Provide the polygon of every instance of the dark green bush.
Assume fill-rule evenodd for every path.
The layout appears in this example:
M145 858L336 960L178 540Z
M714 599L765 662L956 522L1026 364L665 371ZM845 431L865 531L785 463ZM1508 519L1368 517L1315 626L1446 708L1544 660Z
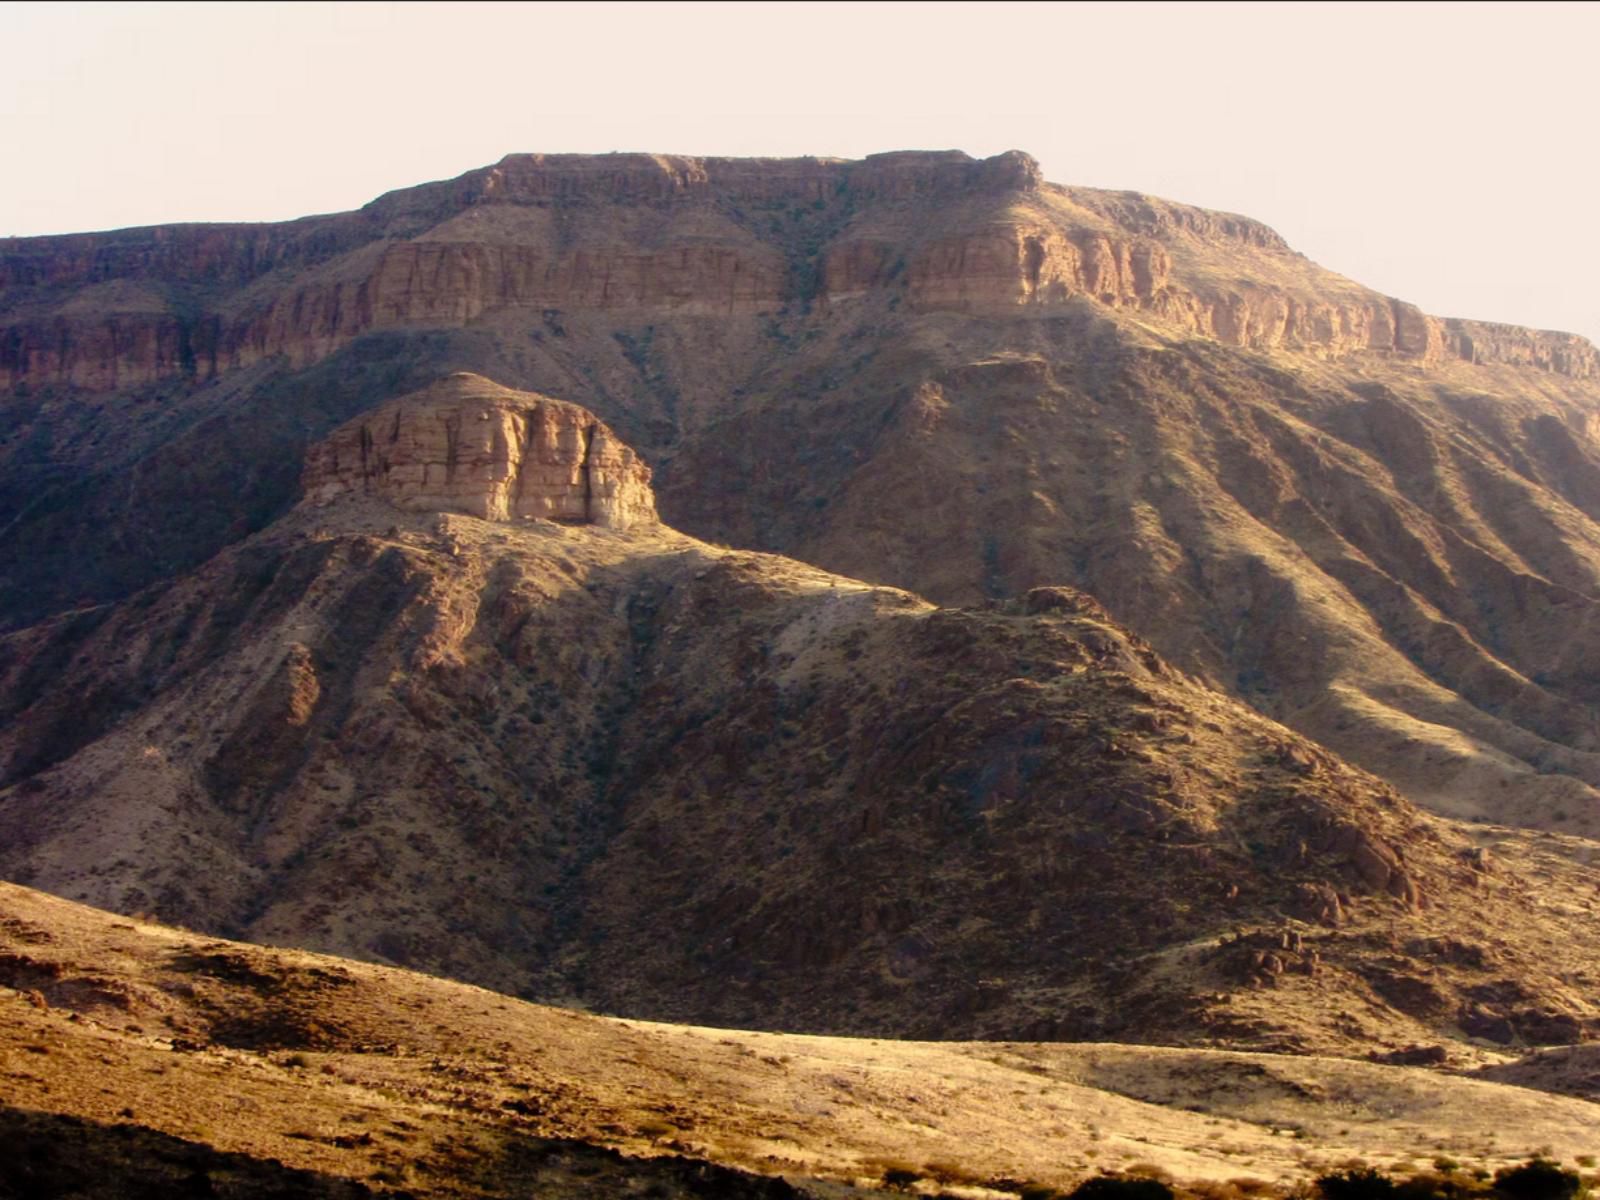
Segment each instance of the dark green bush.
M1083 1181L1070 1194L1071 1200L1173 1200L1174 1194L1171 1188L1159 1180L1136 1177L1100 1176Z
M1373 1168L1357 1168L1321 1176L1316 1179L1316 1185L1324 1200L1394 1200L1397 1188L1393 1180Z
M1467 1176L1435 1172L1421 1172L1398 1184L1395 1195L1397 1200L1456 1200L1477 1195L1484 1190Z
M1494 1190L1513 1200L1570 1200L1577 1195L1581 1187L1581 1179L1577 1172L1564 1169L1557 1163L1543 1158L1535 1158L1524 1164L1500 1170L1494 1176Z

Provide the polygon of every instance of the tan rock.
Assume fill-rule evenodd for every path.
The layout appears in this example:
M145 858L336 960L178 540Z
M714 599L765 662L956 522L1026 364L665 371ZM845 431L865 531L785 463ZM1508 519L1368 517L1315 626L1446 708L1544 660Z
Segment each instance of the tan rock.
M492 314L525 312L536 324L548 310L646 318L759 316L798 300L831 304L877 293L925 311L1049 307L1087 300L1224 344L1329 358L1369 352L1430 366L1450 360L1520 366L1583 379L1600 373L1600 354L1582 338L1478 322L1443 320L1312 267L1259 222L1142 196L1045 184L1035 160L1017 151L978 161L958 152L905 152L862 159L706 159L669 155L515 155L461 177L390 193L360 211L268 226L182 226L0 241L0 386L62 383L103 392L185 375L202 379L283 356L296 366L317 362L375 329L465 326ZM203 290L208 303L173 302L173 288ZM132 306L116 289L155 284Z
M406 511L451 511L499 521L540 518L620 529L656 521L649 467L586 409L547 397L504 388L480 376L460 372L420 392L397 399L343 426L309 453L303 482L306 498L323 505L351 495L377 496Z

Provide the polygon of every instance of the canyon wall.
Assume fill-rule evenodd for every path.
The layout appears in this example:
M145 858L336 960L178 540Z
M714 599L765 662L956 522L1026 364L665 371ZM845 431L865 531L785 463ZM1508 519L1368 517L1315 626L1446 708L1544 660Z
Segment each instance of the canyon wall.
M1260 222L1139 196L1047 185L1031 157L1015 152L980 161L952 152L885 154L855 162L821 159L706 159L661 155L516 155L453 180L390 193L355 213L257 226L194 225L0 242L0 386L52 383L103 391L181 376L202 378L278 357L297 367L318 361L370 330L462 326L499 311L606 313L638 322L664 317L750 315L871 298L921 311L1040 312L1083 300L1192 336L1247 348L1334 357L1368 351L1420 363L1502 363L1586 379L1600 372L1596 349L1577 336L1426 316L1414 306L1326 276L1327 287L1300 278L1315 271ZM555 220L523 229L512 222L457 228L453 219L480 209L552 212Z

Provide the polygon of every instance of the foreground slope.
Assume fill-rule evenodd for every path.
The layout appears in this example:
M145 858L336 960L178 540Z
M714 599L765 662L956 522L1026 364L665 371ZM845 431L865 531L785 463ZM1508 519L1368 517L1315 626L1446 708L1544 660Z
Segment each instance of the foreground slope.
M297 510L188 576L120 603L67 614L1 639L1 875L122 912L151 912L207 930L414 966L529 996L573 996L628 1015L767 1027L906 1036L1101 1037L1359 1053L1443 1040L1471 1059L1470 1037L1509 1043L1575 1042L1594 1032L1593 876L1568 841L1459 829L1423 815L1379 781L1172 667L1079 592L1038 588L1011 602L950 610L784 559L708 546L652 520L647 471L606 428L578 407L457 375L360 417L313 450Z
M1594 723L1600 499L1596 350L1578 337L1431 316L1310 264L1258 222L1140 196L1046 184L1026 154L976 161L959 154L891 154L856 162L518 155L458 179L393 193L356 212L271 226L185 226L0 243L0 621L16 627L186 571L280 515L293 501L303 445L377 402L460 368L587 404L658 468L664 513L691 534L794 556L949 604L1020 596L1032 586L1070 584L1089 591L1172 662L1347 755L1442 812L1591 836L1600 806Z
M0 883L0 1139L15 1152L0 1158L0 1183L38 1197L69 1181L89 1195L127 1195L117 1185L166 1173L173 1194L206 1194L205 1181L230 1194L362 1195L400 1191L423 1196L592 1195L837 1196L898 1170L950 1195L1013 1196L1030 1183L1064 1188L1100 1170L1164 1171L1184 1182L1249 1178L1289 1187L1352 1157L1377 1165L1444 1157L1489 1169L1540 1148L1565 1159L1588 1153L1600 1136L1600 1108L1588 1101L1424 1071L1327 1059L1096 1044L914 1043L795 1036L628 1022L531 1005L453 982L337 959L233 943L116 917Z

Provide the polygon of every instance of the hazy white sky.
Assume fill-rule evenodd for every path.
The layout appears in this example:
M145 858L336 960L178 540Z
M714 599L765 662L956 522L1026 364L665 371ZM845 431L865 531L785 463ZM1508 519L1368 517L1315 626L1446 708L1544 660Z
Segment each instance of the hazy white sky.
M889 149L960 148L978 156L1024 148L1059 182L1132 189L1262 218L1320 263L1437 313L1569 329L1600 339L1600 232L1594 52L1600 44L1600 5L1594 4L460 4L0 4L0 237L187 220L267 220L356 207L384 191L457 174L515 151L653 151L724 155L860 155Z

